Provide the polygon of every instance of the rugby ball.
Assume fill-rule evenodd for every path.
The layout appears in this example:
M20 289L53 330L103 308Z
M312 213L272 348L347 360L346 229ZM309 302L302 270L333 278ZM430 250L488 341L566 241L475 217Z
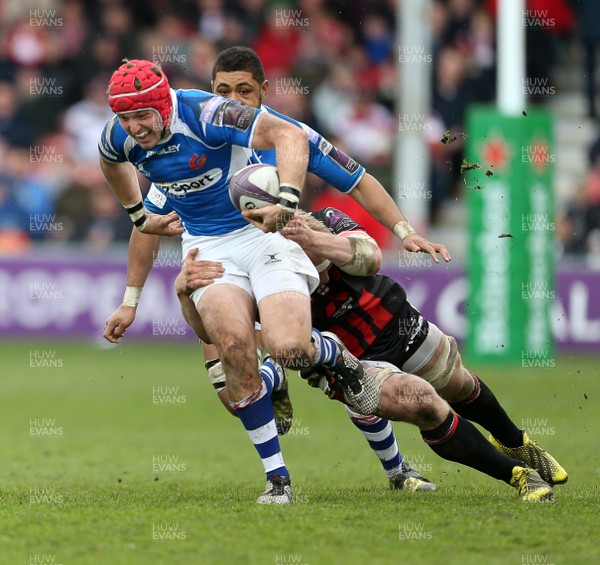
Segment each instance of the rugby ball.
M269 205L276 204L279 200L279 179L276 167L271 165L263 164L253 164L243 168L233 175L229 182L229 195L232 202L236 209L241 211L264 207Z

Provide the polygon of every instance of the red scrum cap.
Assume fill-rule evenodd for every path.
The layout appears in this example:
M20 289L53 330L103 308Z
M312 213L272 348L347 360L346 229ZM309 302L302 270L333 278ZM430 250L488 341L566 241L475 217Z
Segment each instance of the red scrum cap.
M168 125L172 108L172 101L168 79L160 67L148 60L127 60L114 72L109 82L107 93L109 103L113 112L117 114L137 111L145 109L153 109L159 113L164 127Z

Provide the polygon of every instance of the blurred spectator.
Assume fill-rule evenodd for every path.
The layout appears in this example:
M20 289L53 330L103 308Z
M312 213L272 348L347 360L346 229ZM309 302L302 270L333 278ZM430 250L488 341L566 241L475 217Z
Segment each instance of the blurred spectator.
M91 250L98 252L108 250L114 241L124 241L129 238L132 230L131 222L122 212L122 208L120 204L110 191L107 191L104 182L99 182L94 188L91 193L90 220L85 227L84 242Z
M447 129L438 115L432 115L428 117L428 127L425 131L425 138L429 151L431 160L430 162L429 185L431 188L431 197L429 200L429 211L432 222L437 222L440 218L440 212L444 205L450 197L451 189L456 178L452 169L452 160L453 152L462 150L455 149L450 145L440 143L444 133ZM455 142L461 144L464 142L458 136Z
M3 166L0 172L0 232L19 233L22 240L35 239L44 239L48 232L49 225L54 223L54 210L52 198L44 185L30 175L30 154L29 150L11 147L5 147L0 150L3 160Z
M469 48L472 54L473 67L478 74L482 72L486 73L486 78L493 79L493 74L495 63L495 33L493 21L489 15L485 10L481 9L473 12L470 25L471 29L467 39Z
M442 49L439 56L435 76L432 106L435 120L439 120L442 131L450 131L450 134L457 137L453 144L443 145L438 141L438 154L433 163L433 175L432 194L434 210L438 209L446 200L458 190L457 185L461 178L460 171L460 166L464 153L464 138L458 135L464 133L464 122L466 109L471 99L471 93L466 77L467 68L465 58L457 48L447 46Z
M355 97L352 103L341 111L336 122L333 126L333 133L344 140L350 154L360 162L369 165L381 166L389 164L392 145L398 126L397 122L393 115L383 106L374 102L367 94L361 93Z
M200 16L198 24L198 32L212 42L217 43L221 41L225 34L227 15L223 0L198 0L198 5Z
M69 108L65 113L63 121L64 132L69 136L72 143L69 152L69 156L76 161L86 164L97 166L98 162L98 155L97 144L103 128L106 123L113 115L106 101L106 88L110 77L100 75L86 85L84 98Z
M308 78L311 82L320 83L324 80L332 62L330 57L318 42L314 27L310 26L300 37L299 50L296 62L296 68L299 73Z
M586 200L585 185L581 185L578 189L574 198L566 204L565 210L559 215L556 228L556 232L557 258L567 255L581 255L585 253L587 232L586 221L586 213L587 207Z
M240 17L230 14L226 17L222 40L219 43L220 48L223 49L234 46L248 44L252 41L254 37L246 27Z
M449 43L449 38L450 14L446 3L442 0L432 0L429 18L429 22L431 30L433 58L437 60L439 53L443 47Z
M310 89L301 78L284 75L276 75L272 76L267 76L269 83L269 88L267 94L266 104L275 108L281 113L292 116L310 127L314 129L319 129L311 109L309 97L310 93Z
M7 55L13 62L20 66L29 67L41 65L46 62L49 54L49 40L48 35L45 29L41 27L31 26L28 18L24 18L12 26L8 31L6 38L7 44Z
M332 66L324 81L315 90L311 100L313 111L318 121L325 133L331 133L334 129L341 113L350 107L355 96L356 86L353 74L348 66L341 63L337 63Z
M193 26L184 17L173 11L168 11L158 20L157 24L151 31L140 34L142 52L141 57L152 61L163 68L172 82L176 83L183 74L196 64L191 52L191 44L197 36L199 40L207 41L194 34ZM201 56L197 64L204 64Z
M271 9L265 22L257 38L252 46L262 61L266 75L278 72L289 72L293 69L299 46L299 33L298 28L299 24L304 23L304 17L297 17L294 10L288 9Z
M588 174L585 183L586 218L586 226L587 234L596 229L600 229L600 155L596 155Z
M333 67L340 61L344 61L347 65L352 65L352 54L350 53L353 42L352 32L346 24L333 17L328 13L324 12L316 5L309 8L304 7L300 13L303 17L300 21L308 24L301 27L301 32L298 36L299 40L298 51L295 61L296 72L305 79L313 92L327 78ZM362 56L366 59L366 55Z
M578 16L579 21L578 25L579 33L583 45L585 58L584 69L585 84L587 103L587 112L589 117L595 119L598 117L596 101L596 91L595 86L597 78L597 50L600 43L600 2L597 0L570 0L571 4Z
M66 59L75 59L82 50L90 30L83 5L79 0L67 0L62 7L61 14L62 24L58 38L60 46L60 50Z
M447 4L449 11L449 19L447 33L447 43L459 47L466 47L469 41L471 17L475 9L475 0L448 0Z
M433 94L433 110L440 116L446 129L462 131L466 109L471 96L466 79L466 61L461 52L456 47L445 47L441 52L437 63Z
M394 62L388 61L379 66L378 71L377 89L374 93L379 101L392 111L395 106L397 87L398 89L398 70Z
M354 79L356 90L366 96L375 101L376 97L375 94L379 88L384 65L374 65L370 63L366 49L358 45L349 48L346 59L350 67L350 71Z
M116 2L110 2L105 4L100 13L101 29L104 34L118 39L122 52L127 56L135 50L137 37L137 30L134 26L134 23L130 9L126 3Z
M211 91L212 68L218 54L214 44L201 36L196 36L189 42L189 61L187 61L187 65L185 73L188 78L196 83L198 87L208 91Z
M63 240L72 241L81 241L96 251L105 250L116 241L128 241L132 228L130 219L123 213L123 209L110 191L106 190L105 182L99 168L90 170L84 184L81 178L75 178L73 182L57 200L56 209L57 220L63 224L64 228Z
M312 32L315 40L324 59L330 63L341 59L345 59L351 63L350 49L356 45L355 39L349 27L342 21L335 17L328 11L323 10L321 6L322 2L318 2L307 11L306 7L300 12L296 18L297 23L304 25L298 25L298 29L302 32L301 35Z
M72 178L79 176L90 178L91 170L100 168L97 160L91 163L72 158L72 141L66 133L59 131L38 137L34 145L29 148L29 175L43 183L54 201L64 190Z
M590 146L589 157L590 166L584 182L579 188L573 198L567 202L565 210L559 219L558 228L558 239L560 243L560 251L566 254L574 255L583 253L592 249L597 252L597 235L600 231L600 137Z
M110 76L116 67L118 67L122 59L132 54L123 51L117 37L104 33L100 33L92 38L88 38L89 42L84 49L85 56L82 57L79 63L78 76L81 82L81 87L99 74ZM83 87L80 93L83 94Z
M10 145L21 147L30 147L34 142L37 133L33 124L26 114L23 107L19 103L17 99L18 94L15 85L7 81L0 81L0 138Z
M387 22L379 14L369 14L365 19L363 32L365 49L366 49L370 63L374 65L378 65L388 60L392 52L394 41L393 31Z
M586 262L587 266L593 270L600 271L600 229L597 228L590 231L586 240L586 247L587 253Z
M28 123L35 125L38 135L47 133L57 128L61 111L65 107L67 90L64 80L56 74L51 74L44 72L43 68L30 67L22 67L17 71L16 78L17 95L22 103L23 111L27 117Z
M266 6L266 0L239 0L240 19L244 24L244 28L247 34L246 40L240 44L248 44L252 42L258 34L264 23Z

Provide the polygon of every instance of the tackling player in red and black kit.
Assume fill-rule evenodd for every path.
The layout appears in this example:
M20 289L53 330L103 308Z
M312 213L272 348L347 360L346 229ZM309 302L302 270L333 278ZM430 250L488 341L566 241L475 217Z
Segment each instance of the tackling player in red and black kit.
M398 353L418 348L426 336L427 322L406 300L406 293L403 287L389 277L379 276L353 276L332 264L326 271L328 280L320 285L311 297L313 318L318 326L335 333L340 332L340 337L347 342L355 355L376 360L385 360L399 367L403 364L407 357ZM335 235L364 230L350 218L338 210L331 208L326 208L315 212L310 212L310 216L320 221ZM398 318L406 322L404 331L397 325Z
M377 274L369 274L369 250L364 247L361 266L352 274L346 269L332 264L321 270L321 283L311 296L311 308L314 324L322 331L330 331L339 336L355 356L362 360L385 361L408 373L420 376L431 384L442 398L448 402L457 414L482 426L491 433L490 440L497 449L515 459L522 460L537 471L548 484L561 484L567 481L567 473L552 456L543 450L512 422L493 393L485 383L463 365L455 340L426 319L408 302L405 289L397 282L389 277ZM327 258L323 239L320 251L308 234L320 230L342 238L359 233L367 235L361 227L343 212L332 208L326 208L306 215L320 221L307 223L300 215L282 230L283 235L298 242L315 263L323 265ZM351 416L356 422L365 417L355 411Z
M376 244L358 224L338 210L328 208L306 215L298 215L282 229L282 234L300 244L320 272L321 283L312 296L311 310L316 325L324 331L334 330L344 337L350 350L364 362L375 364L372 380L361 383L359 392L380 399L377 408L364 410L354 401L352 383L341 383L323 372L304 374L311 386L320 387L330 398L342 401L355 423L368 422L373 414L391 419L408 421L419 426L424 441L440 456L472 467L516 487L524 500L546 500L551 494L546 483L559 484L568 480L565 470L510 420L489 388L463 365L454 340L425 319L407 300L405 290L391 278L375 274L379 267L379 250ZM201 265L188 256L176 284L184 311L188 293L194 288L208 284L215 266ZM491 441L495 449L484 439L476 428L465 420L473 420L492 432ZM420 376L435 388L439 396L418 384L424 382L412 375ZM200 320L185 317L199 335ZM433 421L427 411L436 404L438 413ZM391 370L396 376L394 381L378 381L389 376L385 372ZM440 396L450 403L456 414L445 408ZM521 461L540 473L522 468ZM393 371L390 364L402 369Z

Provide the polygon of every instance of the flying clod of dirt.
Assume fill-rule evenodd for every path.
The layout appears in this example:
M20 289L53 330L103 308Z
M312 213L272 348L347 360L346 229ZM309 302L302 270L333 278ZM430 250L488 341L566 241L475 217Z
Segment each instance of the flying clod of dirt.
M466 158L464 158L461 164L460 170L463 172L480 168L480 164L473 162L474 163L469 163Z

